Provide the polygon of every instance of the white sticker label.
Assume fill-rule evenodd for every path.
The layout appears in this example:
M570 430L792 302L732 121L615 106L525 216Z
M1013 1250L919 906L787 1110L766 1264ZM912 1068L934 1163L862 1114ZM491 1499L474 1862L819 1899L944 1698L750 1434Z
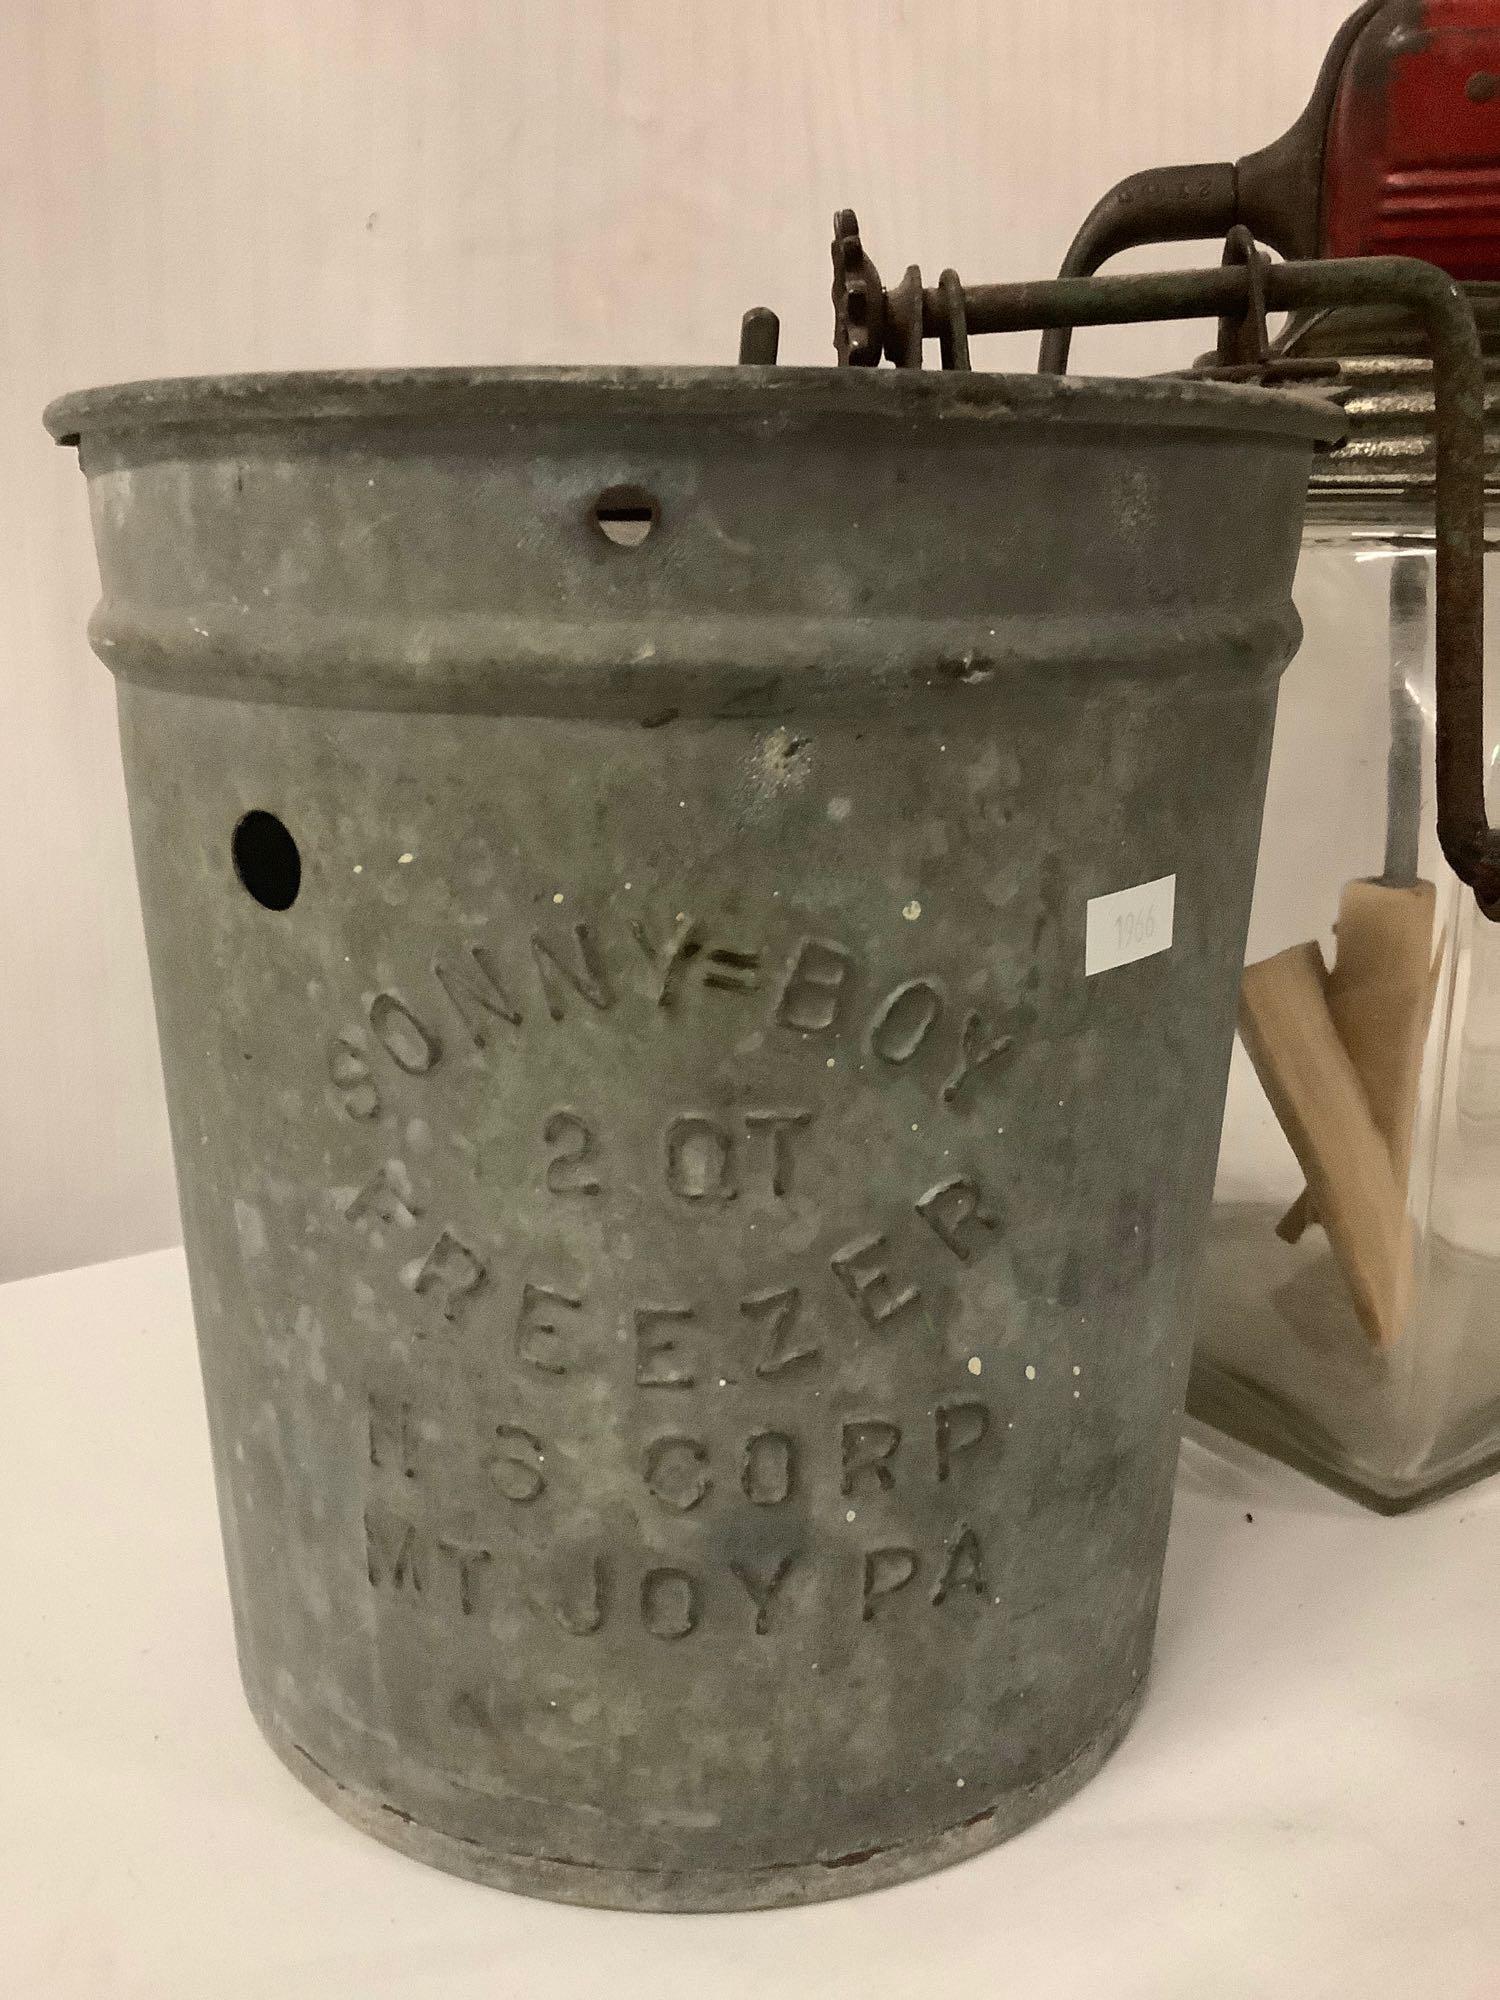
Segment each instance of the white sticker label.
M1085 968L1086 977L1169 950L1172 945L1176 879L1174 873L1140 885L1090 899L1087 905Z

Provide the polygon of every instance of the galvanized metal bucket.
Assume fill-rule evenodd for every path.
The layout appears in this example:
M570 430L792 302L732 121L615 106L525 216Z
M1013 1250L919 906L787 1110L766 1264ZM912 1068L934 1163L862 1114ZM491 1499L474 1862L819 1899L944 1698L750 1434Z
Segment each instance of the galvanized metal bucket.
M706 369L295 376L143 385L67 398L47 418L87 470L104 591L92 641L115 674L240 1655L251 1706L279 1756L338 1811L405 1851L474 1878L578 1902L688 1909L784 1904L883 1884L976 1852L1067 1797L1117 1743L1142 1697L1189 1356L1187 1297L1209 1197L1278 675L1297 638L1289 594L1311 449L1338 421L1318 404L1231 386L819 370Z

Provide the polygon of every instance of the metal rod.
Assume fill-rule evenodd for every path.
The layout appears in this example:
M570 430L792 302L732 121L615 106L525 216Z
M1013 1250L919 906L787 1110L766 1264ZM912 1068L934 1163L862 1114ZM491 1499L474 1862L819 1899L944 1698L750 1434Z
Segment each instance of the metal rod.
M1394 886L1411 886L1418 878L1421 811L1422 724L1421 679L1427 641L1428 603L1428 556L1418 553L1396 555L1390 566L1388 620L1390 741L1387 765L1387 811L1385 857L1381 882Z
M1244 267L1229 266L1183 272L1156 272L1129 276L1067 278L1007 284L966 286L964 294L969 335L1069 326L1115 324L1139 321L1220 317L1244 311L1248 300L1248 283ZM942 303L936 287L924 291L924 329L936 333L941 322Z
M1486 814L1483 696L1484 635L1484 372L1480 342L1470 304L1458 284L1434 266L1412 258L1368 258L1271 266L1266 275L1267 304L1274 310L1299 310L1395 301L1422 321L1432 348L1435 414L1436 788L1439 843L1453 871L1473 888L1484 914L1500 921L1500 837L1490 828Z
M771 308L760 306L751 308L742 316L737 363L744 365L768 366L776 364L779 347L779 318Z
M1088 277L1111 256L1138 244L1222 237L1238 218L1237 176L1233 165L1226 162L1147 170L1128 177L1105 195L1082 224L1061 266L1060 279ZM1038 363L1039 373L1063 374L1068 366L1072 326L1065 323L1049 326L1043 336Z

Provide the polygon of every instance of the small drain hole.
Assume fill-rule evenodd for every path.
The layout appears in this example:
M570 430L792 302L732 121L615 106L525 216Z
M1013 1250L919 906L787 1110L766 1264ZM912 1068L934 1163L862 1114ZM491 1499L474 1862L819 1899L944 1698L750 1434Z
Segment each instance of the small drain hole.
M297 843L285 824L274 814L256 808L245 814L235 827L232 839L232 853L235 873L248 894L266 909L283 910L290 908L299 893L302 865Z
M617 546L633 548L644 542L660 520L660 507L654 496L639 486L619 485L610 487L598 495L590 509L590 518L595 528L609 541Z

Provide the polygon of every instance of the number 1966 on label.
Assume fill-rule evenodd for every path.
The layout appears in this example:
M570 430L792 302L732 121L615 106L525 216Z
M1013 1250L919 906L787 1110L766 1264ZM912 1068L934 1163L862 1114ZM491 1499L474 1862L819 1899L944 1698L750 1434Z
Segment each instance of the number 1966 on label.
M1085 973L1088 977L1165 951L1172 945L1175 896L1175 873L1153 881L1090 899L1086 911Z

